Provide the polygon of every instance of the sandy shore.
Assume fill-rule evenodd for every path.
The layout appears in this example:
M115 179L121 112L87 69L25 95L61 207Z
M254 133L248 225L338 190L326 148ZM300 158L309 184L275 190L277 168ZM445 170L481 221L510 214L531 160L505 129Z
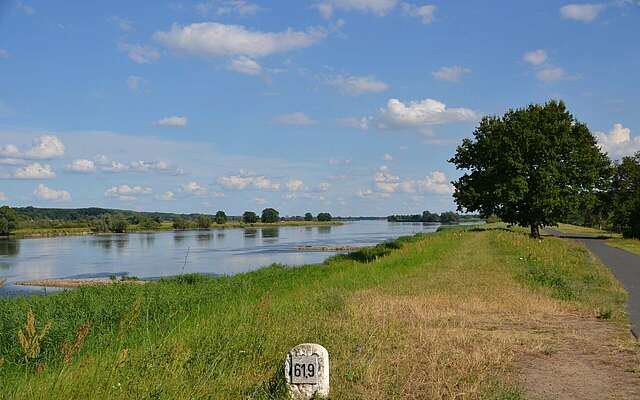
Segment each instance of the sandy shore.
M15 285L26 286L52 287L61 288L74 288L86 286L94 286L107 285L119 283L128 284L145 284L147 281L137 280L115 280L104 278L98 278L94 279L45 279L15 282Z

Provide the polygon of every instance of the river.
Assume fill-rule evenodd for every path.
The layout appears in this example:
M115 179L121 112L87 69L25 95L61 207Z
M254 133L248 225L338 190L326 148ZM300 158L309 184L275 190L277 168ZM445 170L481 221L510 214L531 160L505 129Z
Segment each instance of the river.
M292 266L321 262L335 252L299 251L293 247L309 245L341 245L362 246L373 245L383 241L420 232L434 232L438 226L418 223L394 223L378 220L349 222L338 226L319 226L215 229L194 231L172 231L153 233L134 233L114 235L65 236L46 238L0 240L0 279L6 279L6 286L0 289L0 296L43 291L43 289L13 285L17 281L53 278L107 277L113 275L127 275L142 278L155 278L195 272L217 275L227 275L250 271L276 262Z

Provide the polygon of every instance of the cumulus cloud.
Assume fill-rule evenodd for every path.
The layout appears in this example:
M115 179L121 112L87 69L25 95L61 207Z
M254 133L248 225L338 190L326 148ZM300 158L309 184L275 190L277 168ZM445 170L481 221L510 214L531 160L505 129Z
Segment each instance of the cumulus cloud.
M207 15L213 12L218 15L236 14L241 15L254 15L262 9L258 5L245 0L211 0L209 1L196 4L196 10L203 15Z
M373 119L372 117L348 117L344 118L338 119L338 123L343 126L350 128L362 130L368 130Z
M640 151L640 136L632 138L630 129L625 127L619 123L615 123L609 133L599 132L594 133L603 152L607 152L612 158L618 158L634 154L636 151Z
M179 188L182 192L197 196L206 196L208 193L208 189L199 183L195 181L191 181L184 184Z
M134 62L138 64L146 64L154 62L160 58L160 53L153 47L135 44L125 43L120 43L118 46L121 51L126 52L129 59Z
M132 186L124 184L126 185L115 186L110 188L105 191L105 196L111 198L116 198L121 201L134 201L138 199L134 195L147 195L152 193L152 189L150 187L136 186Z
M402 179L398 176L391 174L387 166L382 166L376 172L373 178L375 190L380 193L388 195L395 193L422 193L449 194L453 193L453 187L449 182L445 174L440 171L433 171L422 179Z
M545 82L552 82L554 81L570 79L570 76L563 68L554 66L549 66L541 69L537 71L536 76L538 80Z
M293 113L285 114L277 116L273 118L273 122L283 125L294 125L299 126L312 125L317 123L317 122L305 114L301 112L295 112Z
M0 148L0 157L14 158L19 159L51 159L60 157L64 155L65 147L63 143L55 136L49 135L43 135L34 139L31 147L24 151L22 151L16 146L12 144L4 145Z
M562 18L567 19L571 19L587 23L594 21L598 16L606 7L604 4L570 4L561 7L559 11Z
M167 201L171 201L175 199L175 195L174 193L170 191L167 191L158 196L157 197L158 200Z
M432 73L433 77L438 80L452 82L460 82L463 76L471 73L471 69L456 65L454 66L445 66Z
M325 0L315 5L324 18L330 18L333 14L334 10L339 10L368 12L378 16L384 16L398 4L398 0Z
M81 173L92 173L96 171L96 167L95 162L90 160L84 159L76 159L66 166L67 171Z
M378 126L383 129L392 128L422 128L433 125L461 122L473 121L478 119L478 115L475 111L465 108L449 108L442 102L432 99L427 99L419 101L412 101L408 103L404 103L397 99L389 99L386 107L379 110L380 117Z
M382 158L385 161L391 161L393 160L393 156L387 153L385 153Z
M531 51L527 52L523 55L523 60L532 65L537 66L538 66L544 63L547 59L547 55L545 51L541 49Z
M152 125L159 126L185 127L189 121L186 117L180 116L172 116L170 117L164 118L159 120L153 123L155 124Z
M280 184L272 182L272 181L264 176L255 175L243 171L238 175L222 176L217 179L218 184L224 187L232 189L240 190L251 189L276 191L280 190Z
M56 190L48 187L42 184L39 184L33 193L36 197L43 200L52 201L66 202L71 201L71 196L69 192L64 190Z
M436 10L436 6L432 5L424 5L420 6L408 3L402 3L401 7L404 14L411 17L420 18L423 24L429 24L433 22L435 18L434 14Z
M371 76L348 76L338 75L340 76L333 77L327 80L327 83L338 88L343 92L347 94L357 96L366 93L376 93L383 92L389 89L389 87L386 83Z
M118 161L112 160L108 157L104 155L97 155L93 160L95 165L102 171L112 173L137 172L143 173L152 172L171 173L175 175L182 175L182 169L171 165L171 164L164 160L154 161L149 161L139 160L130 162L126 164Z
M129 170L129 166L126 165L117 161L110 161L107 165L103 165L101 168L102 171L114 173L118 173L125 172Z
M292 192L296 192L301 190L304 188L304 184L302 180L297 179L293 179L289 181L286 184L287 189Z
M254 200L255 204L263 205L267 203L267 200L263 198L259 197L254 198Z
M231 56L243 56L254 58L266 56L311 46L326 36L325 31L318 29L309 29L305 31L296 31L291 29L281 32L263 32L250 30L240 25L229 25L212 22L207 22L181 26L175 23L169 31L159 31L154 34L155 39L170 49L174 51L196 56L216 57Z
M248 57L242 56L234 59L229 63L228 68L233 71L248 75L256 76L262 74L262 69L261 65L254 60Z
M51 179L56 176L53 170L50 165L42 165L39 163L33 163L20 168L13 173L13 177L17 179Z

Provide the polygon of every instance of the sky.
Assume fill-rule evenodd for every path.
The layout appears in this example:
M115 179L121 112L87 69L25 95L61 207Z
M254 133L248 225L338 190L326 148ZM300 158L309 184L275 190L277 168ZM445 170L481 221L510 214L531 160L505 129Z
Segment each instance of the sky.
M324 212L347 216L454 210L451 181L462 175L448 161L463 138L470 137L483 115L502 115L506 110L555 99L563 99L576 118L589 126L603 148L614 160L640 149L640 1L625 0L591 3L478 1L358 0L266 1L262 0L130 1L91 2L87 1L0 0L0 205L48 207L103 207L149 211L212 213L221 209L232 215L273 206L284 215Z

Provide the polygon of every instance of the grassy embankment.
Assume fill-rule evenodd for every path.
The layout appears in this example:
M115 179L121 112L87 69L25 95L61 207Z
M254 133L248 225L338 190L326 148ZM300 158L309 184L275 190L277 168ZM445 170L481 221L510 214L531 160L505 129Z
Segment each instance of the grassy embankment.
M612 330L603 342L628 352L638 352L625 329L627 322L623 310L625 294L606 269L577 244L554 238L531 240L522 232L486 229L451 230L404 239L344 256L335 257L323 264L294 268L275 266L237 276L212 279L190 275L137 287L122 285L85 288L51 296L0 300L0 398L33 399L102 398L142 399L244 398L255 399L284 399L281 366L288 348L305 341L323 344L330 352L332 399L442 398L522 399L525 395L518 382L518 360L525 356L549 357L571 341L569 348L583 348L582 338L593 330L575 328L584 321ZM21 329L40 348L19 345L18 333ZM36 330L25 326L28 311L34 310ZM37 336L46 329L40 341Z
M606 243L610 246L622 249L623 250L640 255L640 240L636 239L623 239L620 234L615 233L603 230L566 224L559 224L558 230L564 233L572 234L573 233L593 235L598 237L609 238Z
M67 228L26 228L18 229L11 233L12 237L26 238L33 237L67 236L70 235L87 235L93 233L90 227L71 227ZM232 221L222 224L212 224L211 229L267 227L305 226L323 226L342 225L343 223L339 221L320 222L318 221L283 221L276 223L259 223L249 224L241 222ZM158 228L150 230L136 225L129 225L127 229L128 233L145 232L149 232L170 231L174 230L172 222L167 221L160 224Z

